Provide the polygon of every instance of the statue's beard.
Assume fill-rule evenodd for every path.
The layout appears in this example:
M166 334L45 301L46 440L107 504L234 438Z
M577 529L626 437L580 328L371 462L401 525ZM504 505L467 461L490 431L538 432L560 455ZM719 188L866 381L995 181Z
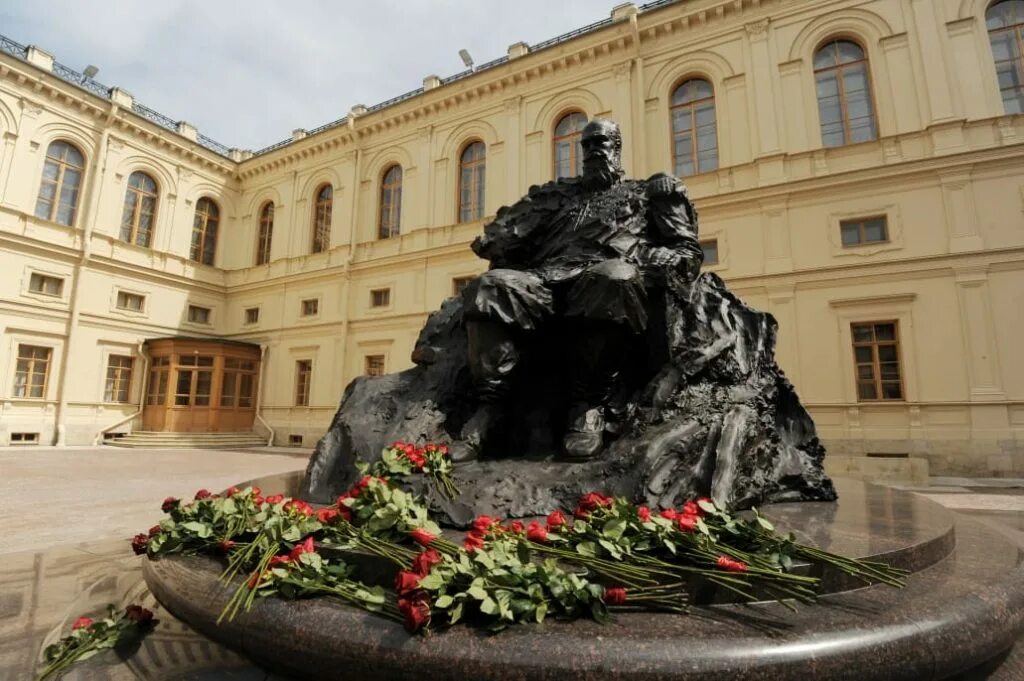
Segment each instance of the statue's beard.
M592 163L584 162L583 183L589 189L603 189L611 187L621 179L622 172L607 162L600 161Z

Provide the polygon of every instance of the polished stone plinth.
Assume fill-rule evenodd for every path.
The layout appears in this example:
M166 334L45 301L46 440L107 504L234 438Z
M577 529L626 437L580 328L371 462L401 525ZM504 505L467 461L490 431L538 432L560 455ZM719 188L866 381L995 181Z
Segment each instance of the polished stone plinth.
M205 557L174 557L145 562L143 572L151 591L167 609L207 636L245 653L259 664L300 678L389 679L680 679L951 679L1000 655L1014 644L1024 627L1024 570L1019 549L986 525L907 492L850 481L839 481L839 502L784 504L763 509L781 530L794 530L801 540L844 555L881 558L914 571L905 590L881 586L861 587L842 579L829 580L820 604L791 611L776 603L698 605L687 616L618 611L609 625L583 621L517 626L493 637L462 626L425 637L410 637L400 625L327 598L288 602L272 598L259 601L251 612L219 627L214 621L230 594L216 582L223 565ZM265 492L295 492L295 479L260 480Z

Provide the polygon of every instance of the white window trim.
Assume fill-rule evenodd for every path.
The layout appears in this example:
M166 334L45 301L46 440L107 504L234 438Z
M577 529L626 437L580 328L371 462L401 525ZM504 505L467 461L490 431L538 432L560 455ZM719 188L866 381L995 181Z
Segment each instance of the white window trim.
M102 370L99 379L97 402L112 408L119 406L129 406L138 402L138 390L140 359L136 354L132 346L112 344L102 346ZM107 373L112 355L132 357L132 373L128 391L128 398L125 402L117 401L108 401L104 399L105 393Z
M299 297L298 312L298 320L305 322L318 320L321 318L323 306L323 299L321 295L305 295ZM316 313L307 315L303 313L303 308L305 301L315 300L317 305L317 309Z
M22 334L10 334L9 339L9 360L6 365L7 374L1 378L4 382L2 392L11 401L23 401L36 404L56 402L57 387L56 385L59 374L64 344L62 340ZM18 345L31 345L50 348L51 352L44 397L14 397L14 381L17 369L18 353ZM52 405L47 405L47 416L52 414Z
M395 279L387 282L382 282L367 286L365 293L364 303L367 314L374 315L378 315L390 313L394 310L396 293L397 288ZM373 291L380 290L389 289L388 300L388 304L381 306L372 306Z
M61 272L57 270L51 270L33 265L24 267L24 274L20 294L37 301L52 304L66 304L69 299L69 293L71 286L71 274L67 272ZM30 290L31 278L33 274L57 278L63 281L60 294L56 296Z
M148 316L149 293L144 291L120 286L113 287L110 302L110 311L115 314L130 318L144 318ZM143 299L142 309L138 311L119 307L117 304L118 295L122 292L128 294L141 296Z
M883 206L870 206L852 211L835 212L829 215L828 239L830 244L832 256L840 258L860 258L873 256L880 253L904 249L903 228L898 204L888 204ZM841 238L841 221L885 216L888 240L884 242L875 242L850 246L843 246Z

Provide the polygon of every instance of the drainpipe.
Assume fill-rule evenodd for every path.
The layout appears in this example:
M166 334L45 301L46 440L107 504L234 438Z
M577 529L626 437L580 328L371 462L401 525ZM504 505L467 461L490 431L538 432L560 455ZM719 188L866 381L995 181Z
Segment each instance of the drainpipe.
M273 446L275 437L275 431L261 415L264 380L266 369L266 363L265 359L268 348L267 344L260 344L261 356L259 378L256 397L255 412L256 419L269 431L267 446L269 447Z
M64 345L62 349L58 386L58 405L55 419L56 429L54 445L59 446L66 446L67 413L68 409L67 382L72 347L75 343L75 337L80 315L80 302L81 280L91 255L91 236L98 214L99 202L108 153L109 129L119 109L116 103L112 102L105 119L89 180L88 199L87 209L83 216L85 221L82 237L82 250L73 274L69 314Z
M98 431L93 441L93 445L97 445L102 444L104 434L109 431L142 415L145 405L148 387L148 369L150 362L150 358L145 350L145 341L138 341L137 348L138 353L142 360L142 379L140 383L140 393L138 407L137 411L115 423L105 427Z

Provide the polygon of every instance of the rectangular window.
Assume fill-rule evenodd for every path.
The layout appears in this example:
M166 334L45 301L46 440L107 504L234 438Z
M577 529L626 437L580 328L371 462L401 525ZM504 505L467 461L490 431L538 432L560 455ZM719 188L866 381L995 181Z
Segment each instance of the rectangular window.
M193 305L188 305L188 321L197 324L209 324L211 312L210 308Z
M29 289L31 292L55 297L59 297L62 295L64 279L33 272L30 276Z
M308 406L310 402L310 393L312 369L312 360L298 360L296 363L295 406Z
M876 243L883 243L889 241L886 216L876 216L874 217L846 220L840 221L841 241L843 247L848 247Z
M369 376L380 376L385 374L385 355L367 355L365 358L365 374Z
M145 296L118 290L116 302L116 306L118 309L136 312L140 312L144 310L145 300Z
M319 299L307 299L301 301L301 316L314 316L318 314Z
M452 296L460 296L464 290L475 277L469 276L457 277L452 279Z
M146 404L150 406L162 406L166 404L166 399L168 387L170 363L170 357L159 357L152 360L149 378L148 390Z
M225 407L252 408L253 402L256 367L256 362L237 358L226 358L224 362L224 371L222 383L220 406Z
M719 264L718 245L716 239L710 239L699 242L703 255L703 265L715 265Z
M109 355L104 392L104 402L118 402L123 403L128 402L134 361L131 356L117 355Z
M857 387L857 397L859 401L885 400L904 400L898 333L898 323L894 321L855 323L851 325Z
M370 301L371 307L387 307L390 303L390 288L385 288L381 289L375 289L370 291Z
M289 434L289 446L301 447L303 444L303 436L300 434Z
M47 347L19 344L13 391L13 397L41 399L45 397L52 349Z
M259 321L260 312L260 308L256 307L246 308L244 312L244 323L248 325L257 324Z
M10 434L10 439L9 441L11 445L22 445L39 444L39 433L16 432Z

